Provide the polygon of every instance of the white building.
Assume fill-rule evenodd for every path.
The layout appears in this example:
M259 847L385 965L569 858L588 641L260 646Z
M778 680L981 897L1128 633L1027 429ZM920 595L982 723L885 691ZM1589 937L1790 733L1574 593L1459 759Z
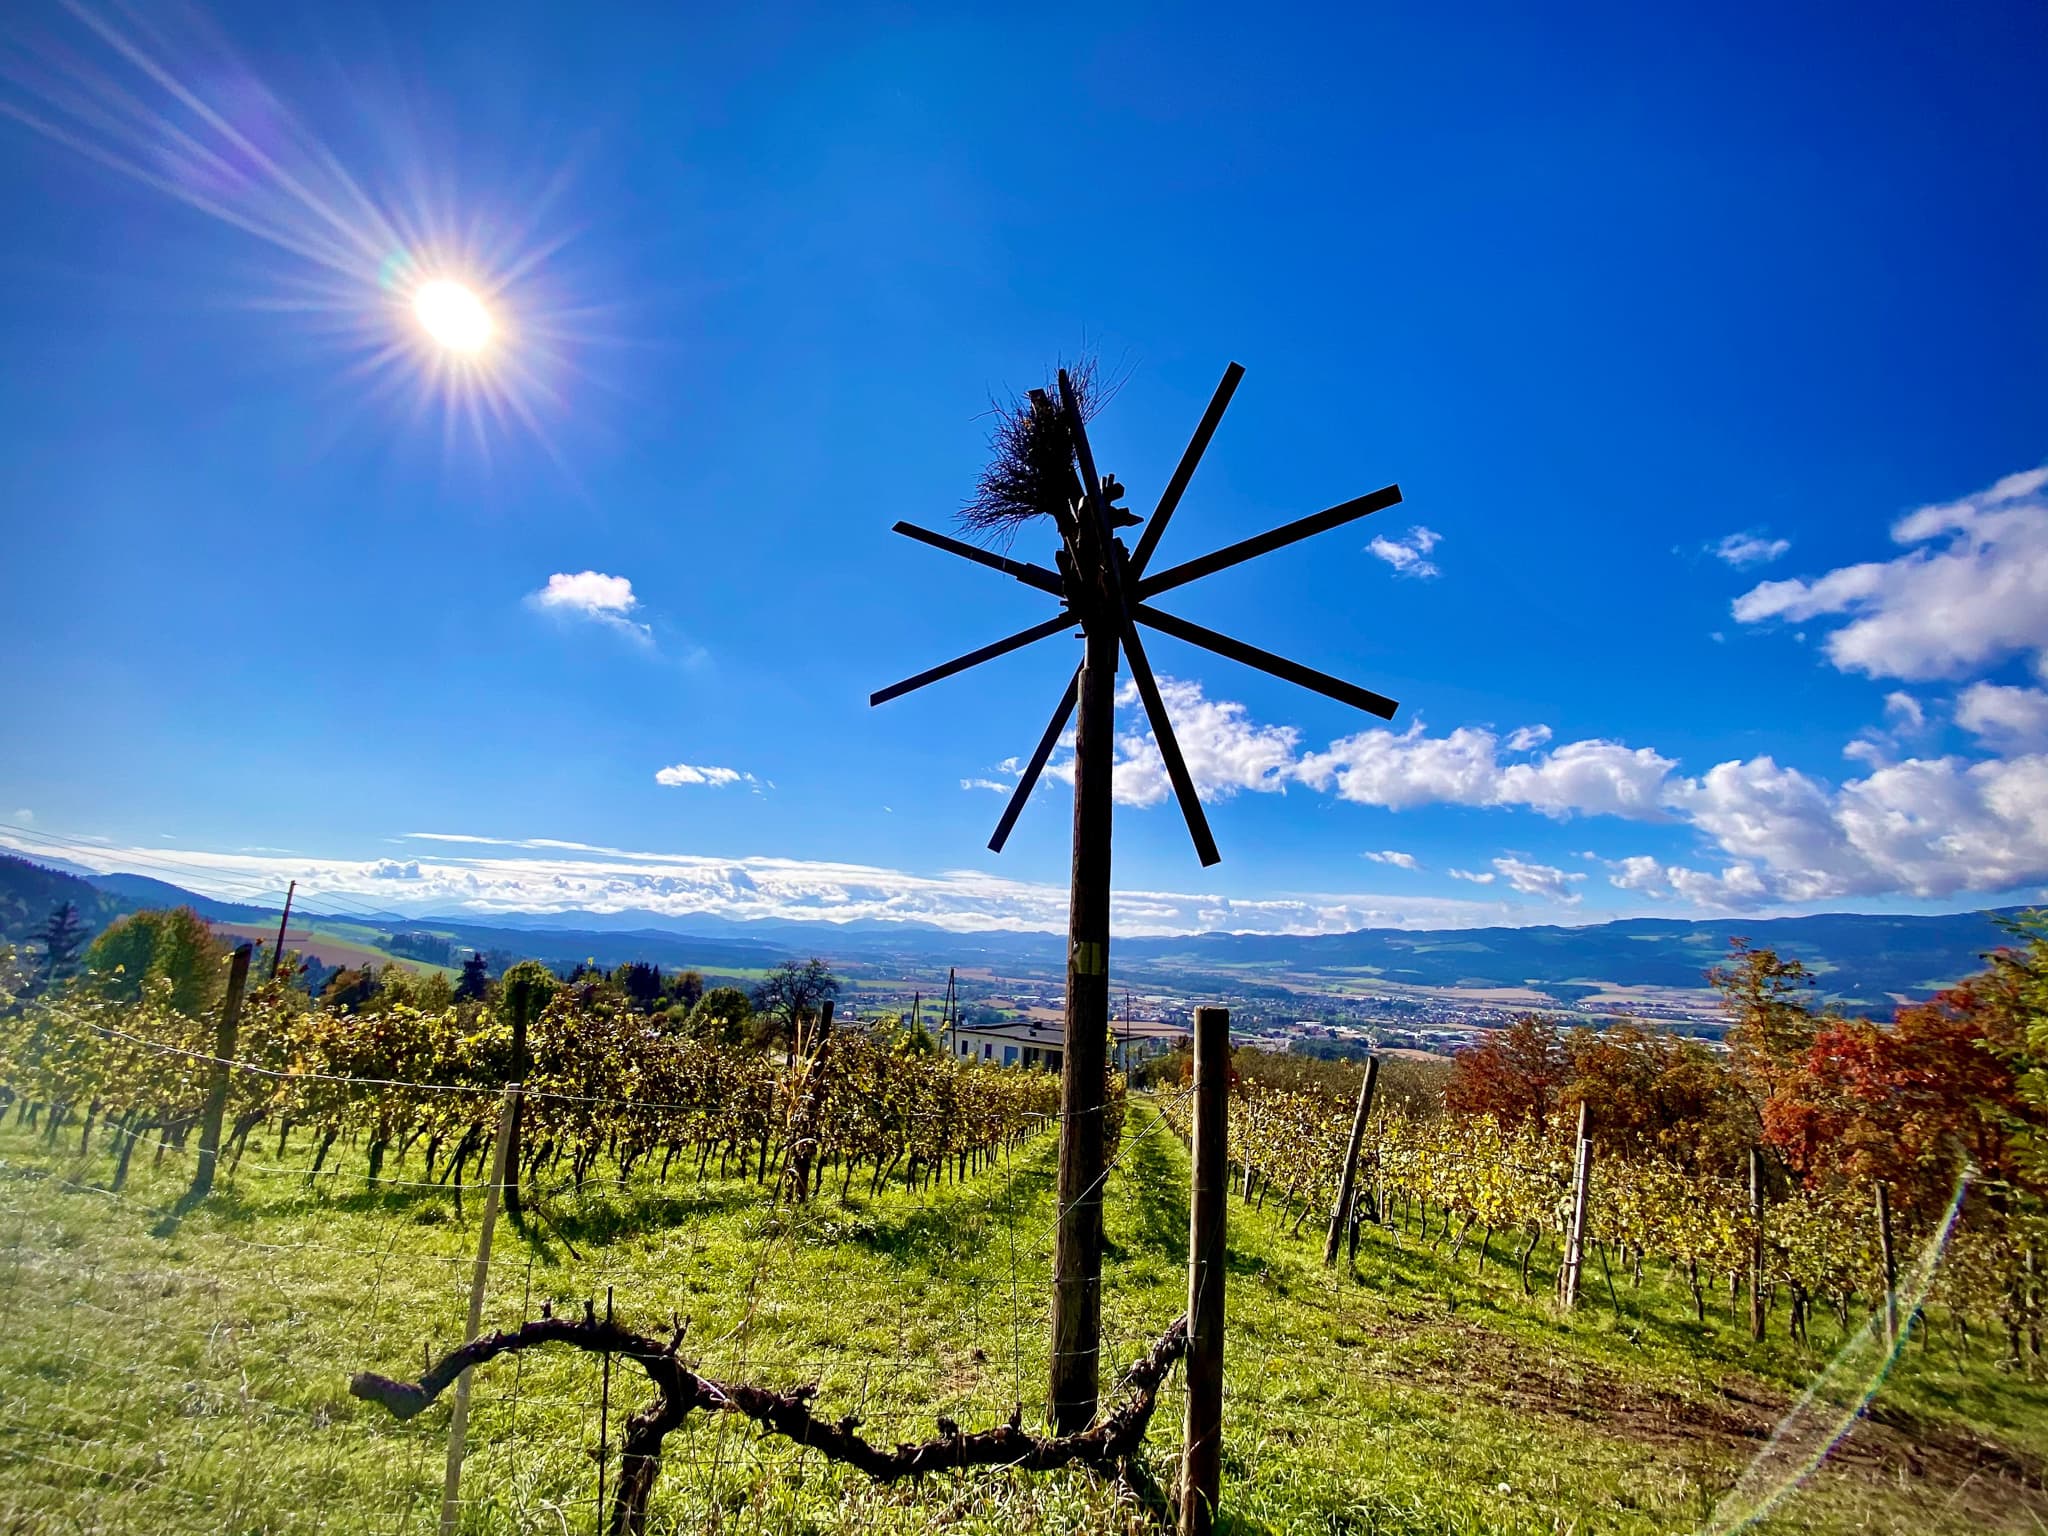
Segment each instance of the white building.
M1020 1020L992 1025L962 1025L941 1034L941 1042L959 1060L999 1066L1013 1066L1057 1072L1063 1062L1064 1028L1059 1024ZM1188 1038L1187 1028L1177 1024L1148 1021L1115 1025L1115 1044L1110 1053L1111 1065L1123 1070L1148 1057L1162 1053Z

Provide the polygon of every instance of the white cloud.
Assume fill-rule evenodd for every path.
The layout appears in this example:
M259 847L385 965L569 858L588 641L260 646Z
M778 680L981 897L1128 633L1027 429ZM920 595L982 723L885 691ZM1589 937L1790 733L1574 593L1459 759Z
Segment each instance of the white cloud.
M1767 757L1724 763L1674 788L1673 804L1736 863L1717 877L1725 891L1802 902L1859 895L1900 894L1933 899L1971 890L2001 890L2040 879L2048 870L2048 754L1970 763L1955 757L1912 759L1882 766L1835 789ZM1685 892L1687 885L1673 870L1673 883ZM1726 884L1735 871L1742 871L1734 888Z
M983 790L1006 794L1014 788L1014 784L1009 784L986 778L970 777L959 779L960 787L964 790Z
M1995 749L2024 751L2048 748L2048 690L1979 682L1966 689L1957 700L1957 723Z
M1661 899L1669 890L1669 880L1660 862L1652 856L1638 854L1615 861L1610 865L1609 883L1617 889L1645 895L1653 899Z
M1367 859L1379 863L1413 871L1420 868L1419 862L1414 854L1396 850L1365 851L1362 856Z
M1493 883L1497 877L1493 871L1473 872L1451 867L1447 872L1451 878L1483 885Z
M1352 802L1401 809L1433 802L1481 806L1526 806L1560 818L1576 812L1649 820L1665 819L1659 796L1676 762L1653 752L1599 739L1568 743L1525 762L1501 763L1501 742L1490 729L1463 726L1442 737L1430 737L1420 722L1400 733L1382 727L1339 740L1323 752L1304 755L1296 771L1301 780ZM1512 733L1509 742L1534 740L1534 729Z
M1509 734L1505 743L1506 750L1512 753L1524 753L1541 746L1552 739L1553 732L1549 726L1538 724L1518 728Z
M1427 557L1441 541L1441 536L1425 526L1418 525L1409 530L1405 537L1398 539L1376 536L1368 544L1367 551L1393 568L1396 573L1422 579L1433 578L1440 574L1439 568Z
M1789 551L1790 543L1787 539L1770 539L1754 533L1745 533L1727 535L1709 547L1709 552L1729 565L1738 569L1772 562Z
M1283 792L1294 773L1299 733L1292 727L1255 725L1241 702L1208 699L1199 684L1162 676L1156 681L1199 798L1205 801L1226 800L1240 791ZM1133 682L1126 681L1116 694L1119 714L1116 760L1111 774L1116 803L1141 807L1160 804L1171 796L1171 785ZM1073 782L1072 733L1063 742L1067 755L1046 767L1047 776L1068 784Z
M694 766L684 762L658 769L654 777L658 785L673 787L702 785L716 788L742 782L752 785L759 785L756 775L727 767L707 766Z
M630 617L640 606L628 578L586 570L579 573L554 573L543 587L527 600L538 609L607 625L643 643L652 643L651 627Z
M1924 707L1916 697L1903 691L1894 691L1885 695L1883 703L1887 723L1893 731L1903 733L1916 733L1924 730L1927 722Z
M2014 655L2029 657L2037 671L2048 677L2048 503L2042 499L2048 468L2008 476L1985 491L1950 504L1924 507L1895 523L1891 535L1898 545L1921 546L1889 561L1843 566L1810 582L1797 579L1763 582L1734 601L1733 616L1742 623L1844 616L1848 621L1827 636L1825 650L1837 669L1916 681L1954 677Z
M13 811L13 820L17 823L23 825L32 825L35 819L32 809L23 808Z
M1555 867L1526 861L1510 856L1502 856L1492 860L1493 867L1516 892L1570 905L1579 901L1579 895L1569 889L1572 883L1582 881L1587 877L1583 873L1567 872Z
M379 880L413 881L422 878L421 866L417 860L400 861L392 860L382 860L368 867L368 878Z

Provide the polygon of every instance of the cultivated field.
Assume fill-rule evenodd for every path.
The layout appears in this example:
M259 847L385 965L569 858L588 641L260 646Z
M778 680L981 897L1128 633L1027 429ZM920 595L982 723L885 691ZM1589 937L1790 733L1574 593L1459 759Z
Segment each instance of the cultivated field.
M347 1394L355 1370L415 1377L424 1353L459 1341L480 1204L473 1189L460 1221L446 1189L425 1183L415 1154L368 1188L360 1156L338 1158L315 1180L297 1155L271 1163L260 1135L209 1203L175 1225L164 1216L190 1175L183 1155L137 1159L125 1190L108 1192L109 1159L11 1123L0 1136L0 1532L429 1531L437 1519L447 1406L404 1425ZM1483 1270L1416 1233L1367 1228L1356 1269L1323 1270L1316 1224L1232 1201L1224 1502L1227 1529L1292 1532L1669 1532L1701 1530L1838 1341L1818 1325L1812 1347L1752 1342L1717 1311L1698 1323L1683 1285L1655 1265L1568 1319L1496 1260ZM1053 1220L1054 1138L1048 1132L961 1183L868 1196L862 1180L781 1215L751 1179L651 1173L553 1191L522 1227L500 1223L485 1328L593 1300L648 1332L685 1320L684 1356L710 1374L780 1386L817 1382L819 1415L857 1414L876 1443L929 1437L940 1414L971 1430L1042 1409ZM1784 1531L2038 1531L2047 1520L2048 1388L1998 1368L1991 1347L1939 1318L1913 1336L1865 1420L1761 1528ZM952 1474L883 1489L732 1418L696 1415L675 1435L651 1511L655 1531L1023 1531L1155 1529L1134 1496L1080 1474ZM594 1531L601 1433L613 1479L623 1415L650 1395L637 1369L615 1362L602 1432L603 1369L593 1357L533 1352L477 1373L463 1531ZM1181 1311L1185 1289L1186 1159L1154 1100L1134 1099L1107 1194L1106 1365L1127 1363ZM1151 1430L1149 1468L1170 1480L1179 1431L1175 1378Z

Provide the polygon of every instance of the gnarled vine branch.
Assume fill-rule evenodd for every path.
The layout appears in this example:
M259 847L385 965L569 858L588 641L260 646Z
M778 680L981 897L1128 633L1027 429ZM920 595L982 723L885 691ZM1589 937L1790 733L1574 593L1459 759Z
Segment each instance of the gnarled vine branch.
M1187 1348L1186 1318L1178 1319L1128 1371L1118 1389L1122 1401L1086 1431L1059 1437L1040 1437L1023 1430L1020 1414L993 1428L967 1434L943 1418L936 1438L883 1449L858 1435L858 1418L820 1419L811 1408L816 1386L779 1391L750 1384L720 1382L692 1371L678 1359L684 1331L679 1323L665 1341L598 1318L587 1304L582 1319L545 1316L514 1329L491 1332L443 1355L415 1384L363 1371L350 1381L351 1396L381 1405L402 1421L418 1415L470 1368L504 1355L553 1344L629 1358L645 1371L658 1396L629 1417L623 1441L621 1475L610 1522L611 1536L641 1536L665 1438L695 1409L741 1414L765 1428L885 1484L929 1473L998 1465L1036 1472L1076 1465L1120 1473L1142 1445L1164 1379Z

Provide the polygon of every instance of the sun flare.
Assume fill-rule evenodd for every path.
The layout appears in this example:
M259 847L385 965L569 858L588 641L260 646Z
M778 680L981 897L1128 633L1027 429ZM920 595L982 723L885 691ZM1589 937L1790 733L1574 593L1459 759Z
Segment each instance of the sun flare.
M446 278L431 280L421 285L414 296L413 312L420 325L437 344L453 352L471 354L479 352L493 337L496 327L490 311L473 291L459 282Z

